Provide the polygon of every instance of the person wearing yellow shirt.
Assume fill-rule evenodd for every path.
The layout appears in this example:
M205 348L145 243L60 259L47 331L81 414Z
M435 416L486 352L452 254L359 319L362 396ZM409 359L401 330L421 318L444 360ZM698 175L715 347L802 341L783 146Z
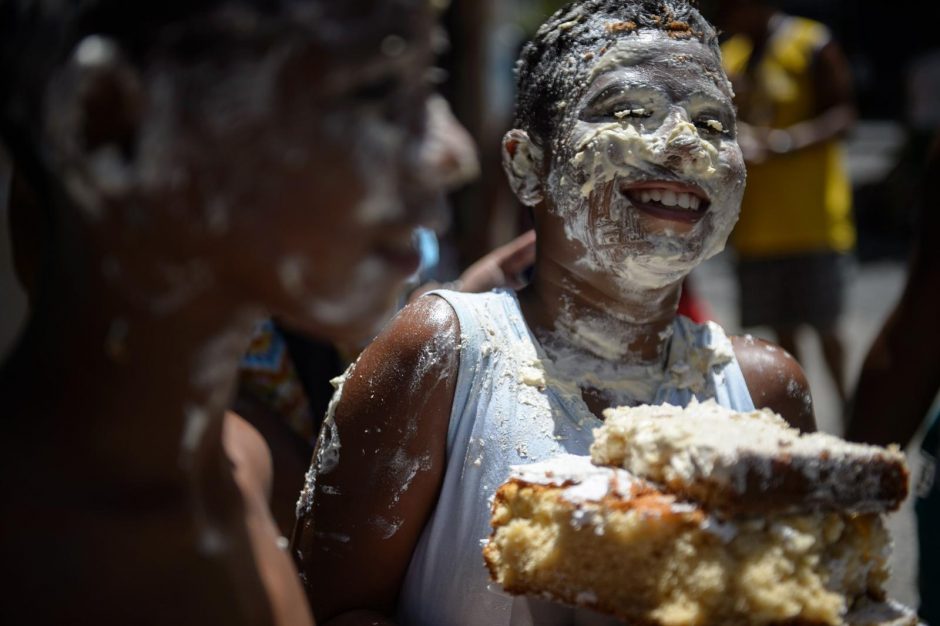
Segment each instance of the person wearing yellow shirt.
M739 114L739 141L747 161L748 179L740 220L731 239L739 258L742 326L770 326L783 347L798 357L794 333L805 325L818 332L826 361L842 402L846 399L843 346L837 332L856 234L852 213L851 187L839 139L856 123L852 80L847 60L826 26L816 21L784 14L768 0L717 0L715 20L729 36L722 46L723 62L734 86Z

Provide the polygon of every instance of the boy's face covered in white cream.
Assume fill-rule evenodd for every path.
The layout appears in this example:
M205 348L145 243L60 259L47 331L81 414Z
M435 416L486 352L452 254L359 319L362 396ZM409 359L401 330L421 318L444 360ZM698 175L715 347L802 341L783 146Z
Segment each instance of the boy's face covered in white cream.
M713 51L695 39L675 39L663 32L646 30L625 36L598 58L583 77L584 85L580 99L570 103L551 147L545 193L549 210L563 225L565 238L573 244L568 259L577 275L596 274L614 281L620 289L661 288L677 282L702 261L720 252L738 217L745 181L745 165L735 137L735 117L730 86Z

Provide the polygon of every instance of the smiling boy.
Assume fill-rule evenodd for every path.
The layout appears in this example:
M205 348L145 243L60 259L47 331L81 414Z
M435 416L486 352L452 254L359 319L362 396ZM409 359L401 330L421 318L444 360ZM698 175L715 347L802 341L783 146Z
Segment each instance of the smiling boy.
M751 339L730 340L716 324L696 325L676 314L682 280L699 263L720 251L738 216L745 180L744 162L735 137L735 115L713 28L686 1L582 0L559 10L524 49L519 63L516 126L504 139L504 163L516 196L534 209L538 256L532 283L517 295L506 290L477 295L440 292L420 300L400 314L341 381L300 502L294 540L316 616L327 623L482 624L492 625L597 623L598 617L560 606L509 597L489 589L479 543L489 535L490 499L513 465L539 461L563 453L586 455L602 409L610 406L668 402L680 405L711 398L736 411L769 406L803 429L814 429L812 405L804 375L794 359L774 346Z

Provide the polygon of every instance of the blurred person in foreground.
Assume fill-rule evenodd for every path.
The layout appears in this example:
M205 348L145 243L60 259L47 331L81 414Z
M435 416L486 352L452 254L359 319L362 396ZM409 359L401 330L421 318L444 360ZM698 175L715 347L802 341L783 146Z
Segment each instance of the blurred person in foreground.
M900 301L885 323L866 358L850 408L846 436L850 440L885 445L897 443L906 448L921 428L928 427L922 443L925 466L915 506L918 527L919 553L920 617L930 624L940 624L940 537L936 534L940 526L940 479L937 461L940 457L940 413L929 413L940 389L940 259L936 252L940 246L940 204L932 186L940 177L940 134L933 145L921 189L916 244L910 261L908 279Z
M843 344L837 328L842 314L851 255L856 242L850 183L839 139L854 126L856 118L850 69L840 48L824 24L783 13L770 0L717 0L716 24L731 35L722 45L723 62L734 87L739 115L739 141L747 163L748 179L740 220L730 241L738 254L738 269L741 292L741 326L770 326L784 349L797 356L796 331L806 325L819 335L826 363L842 403L846 400Z
M443 183L453 177L429 149L427 128L432 111L426 73L433 55L434 10L428 0L252 0L97 0L0 0L0 134L43 216L42 248L28 328L0 370L3 523L0 557L8 574L0 624L313 624L294 566L268 510L272 460L262 437L227 409L235 388L237 367L258 319L273 314L311 335L342 342L375 332L418 262L411 232L438 219Z

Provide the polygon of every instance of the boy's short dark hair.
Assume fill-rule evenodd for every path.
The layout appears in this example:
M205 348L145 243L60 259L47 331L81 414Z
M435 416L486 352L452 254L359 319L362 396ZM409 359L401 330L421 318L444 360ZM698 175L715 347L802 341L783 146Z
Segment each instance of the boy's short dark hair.
M720 59L717 34L714 28L688 0L575 0L559 10L543 24L535 36L523 49L516 67L517 89L515 127L526 130L540 146L546 147L564 112L563 103L576 95L581 87L577 82L588 65L594 62L595 50L611 45L620 38L641 29L661 30L678 39L695 38L712 49Z

